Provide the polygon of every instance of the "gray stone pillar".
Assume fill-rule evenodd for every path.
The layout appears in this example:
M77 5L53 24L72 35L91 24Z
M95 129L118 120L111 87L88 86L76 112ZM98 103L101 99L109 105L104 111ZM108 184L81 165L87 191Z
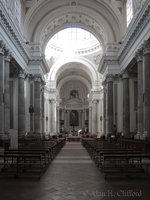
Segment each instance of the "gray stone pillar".
M62 110L62 120L64 120L64 110Z
M41 102L40 109L41 107L40 112L41 126L41 131L40 131L42 135L43 139L45 134L44 131L44 83L42 80L41 93L41 99L40 104Z
M4 61L5 59L4 66L4 128L5 134L8 134L10 130L10 94L9 81L10 65L11 54L10 54L9 50L5 49L4 56Z
M25 76L26 76L24 71L23 70L19 72L18 77L18 136L19 138L24 137L25 137L25 103L24 88L24 82Z
M144 93L144 132L148 140L149 139L150 141L150 44L145 44L143 51L143 55L144 73L143 87Z
M51 102L51 121L52 125L51 126L51 130L53 134L56 134L56 103L54 99L52 99Z
M107 134L108 136L112 135L113 131L113 76L111 73L109 76L108 74L106 78L107 82L107 96L108 94L107 98L108 96L107 103L107 121L108 119L107 127L108 125L107 130Z
M92 135L97 135L97 100L95 100L91 103L93 103L92 114Z
M67 127L71 126L70 125L70 117L69 116L70 112L71 111L67 110Z
M85 111L83 109L82 114L82 128L86 127L85 126Z
M57 132L60 132L60 124L59 111L59 107L57 107Z
M128 137L130 133L130 109L129 105L130 107L129 102L129 73L126 69L122 75L123 81L123 132L125 137Z
M4 50L4 45L2 41L0 41L0 132L1 138L4 133L4 106L3 108L4 104L3 100L4 90L3 92L4 80L3 72L4 70L3 62Z
M40 120L40 95L41 81L41 77L39 75L35 75L34 82L34 133L35 137L39 138L40 139L41 137L41 135L40 130L41 132L40 125L41 125Z
M92 107L89 107L89 133L92 134Z
M135 137L136 139L140 139L142 137L143 133L143 119L144 115L143 108L143 54L140 52L139 51L136 55L138 67L137 66L138 70L137 68L138 72L138 107L137 105L138 109L137 107L138 111L137 109L138 114L137 119L137 128L138 126L137 135Z
M44 101L45 103L44 94L44 88L43 86L42 93L42 134L44 134L44 118L45 114L44 109Z
M67 127L67 113L65 109L64 111L64 123L66 129Z
M79 112L79 128L82 128L82 122L81 111L77 111Z
M103 105L103 116L102 120L103 124L103 134L106 135L106 92L104 91Z

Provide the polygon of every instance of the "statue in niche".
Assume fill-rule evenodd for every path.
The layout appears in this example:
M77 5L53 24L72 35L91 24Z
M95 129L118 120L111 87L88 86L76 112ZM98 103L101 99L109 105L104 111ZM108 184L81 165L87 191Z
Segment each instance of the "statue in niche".
M73 90L71 91L70 92L70 99L75 98L79 98L79 95L77 90Z

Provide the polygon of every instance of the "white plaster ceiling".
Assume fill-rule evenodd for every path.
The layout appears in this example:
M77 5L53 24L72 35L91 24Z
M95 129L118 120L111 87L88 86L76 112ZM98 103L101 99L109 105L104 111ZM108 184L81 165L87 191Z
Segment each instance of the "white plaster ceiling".
M52 36L62 29L69 27L77 27L82 28L92 33L98 40L102 48L101 52L94 52L88 59L88 55L85 56L85 58L78 56L78 58L68 58L64 61L58 59L58 60L51 68L47 79L55 81L59 91L60 91L64 84L68 83L69 85L71 79L77 82L82 82L85 86L89 92L92 87L92 82L100 80L100 76L97 71L97 66L102 53L105 53L107 44L115 44L119 42L124 35L126 27L124 18L125 12L124 13L125 0L58 0L23 0L25 13L24 18L23 28L23 33L30 46L34 50L34 46L36 46L36 51L40 51L42 56L44 54L46 45Z

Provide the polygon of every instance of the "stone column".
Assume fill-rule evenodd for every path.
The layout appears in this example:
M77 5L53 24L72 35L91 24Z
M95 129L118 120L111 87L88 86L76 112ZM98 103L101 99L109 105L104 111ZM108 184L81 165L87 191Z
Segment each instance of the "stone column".
M108 97L107 102L107 121L108 119L107 128L107 134L108 136L112 135L113 131L113 76L111 73L109 76L108 74L106 78L107 82L107 99Z
M79 127L81 130L82 126L82 120L81 115L81 111L80 110L78 111L79 115Z
M97 133L98 135L101 131L101 127L100 116L100 98L97 102Z
M64 120L64 110L62 110L62 120Z
M89 133L92 134L92 107L89 107Z
M103 116L102 120L103 124L103 134L106 135L106 91L104 91L103 105Z
M137 127L138 125L137 135L135 137L136 139L140 139L140 138L143 134L143 119L144 115L143 110L143 54L140 52L139 51L136 55L138 67L137 65L138 70L137 68L138 72L138 105L137 107L138 111L137 109L138 114L137 119Z
M148 140L149 139L150 141L150 44L146 43L148 44L145 44L143 51L143 56L144 72L143 70L144 74L143 86L144 94L144 132Z
M51 99L49 99L49 125L50 133L52 133L52 111L53 113L52 103Z
M44 87L43 85L42 94L42 134L44 134L44 118L45 114L44 109L44 100L45 102L44 95Z
M41 131L43 139L44 137L44 83L42 80L41 93L41 99L40 104L41 102L40 109L41 107L40 111L41 125Z
M67 127L67 114L65 109L64 111L64 125L66 129Z
M57 107L57 132L60 132L60 125L59 112L59 107Z
M93 100L93 104L92 115L92 135L97 135L97 100Z
M3 100L4 96L3 96L4 94L3 88L4 84L4 78L3 74L4 68L3 63L4 49L4 45L2 41L0 41L0 135L3 135L4 133L4 106L3 108L4 104Z
M87 113L86 115L87 112L85 108L85 113L84 117L85 115L85 120L87 120L87 115L86 117Z
M69 116L70 112L71 111L67 110L67 127L71 126L70 125L70 117Z
M130 110L129 105L130 107L129 102L129 72L126 70L125 70L122 75L123 81L123 132L125 137L128 136L129 136L130 132Z
M8 134L10 129L10 98L9 83L9 79L10 67L10 63L11 55L8 49L5 49L4 56L4 61L5 59L4 66L4 128L5 134Z
M41 110L40 105L40 93L41 83L41 79L40 75L35 75L34 82L34 134L39 140L41 137L41 135L40 130L41 132L40 125L41 125L40 120L40 108Z
M25 76L26 76L24 71L22 70L23 71L19 71L18 78L18 136L19 138L24 137L25 137L25 103L24 88L24 82Z
M85 111L83 109L82 114L82 128L86 127L85 126Z
M51 102L51 121L52 125L51 126L51 130L53 134L56 134L56 103L54 99L52 99Z

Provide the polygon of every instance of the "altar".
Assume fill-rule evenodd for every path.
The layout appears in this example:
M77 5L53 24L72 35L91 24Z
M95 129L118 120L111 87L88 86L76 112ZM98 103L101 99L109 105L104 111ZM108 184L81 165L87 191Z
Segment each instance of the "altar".
M82 140L82 137L80 136L69 136L65 139L70 142L71 141L78 141L78 142Z

